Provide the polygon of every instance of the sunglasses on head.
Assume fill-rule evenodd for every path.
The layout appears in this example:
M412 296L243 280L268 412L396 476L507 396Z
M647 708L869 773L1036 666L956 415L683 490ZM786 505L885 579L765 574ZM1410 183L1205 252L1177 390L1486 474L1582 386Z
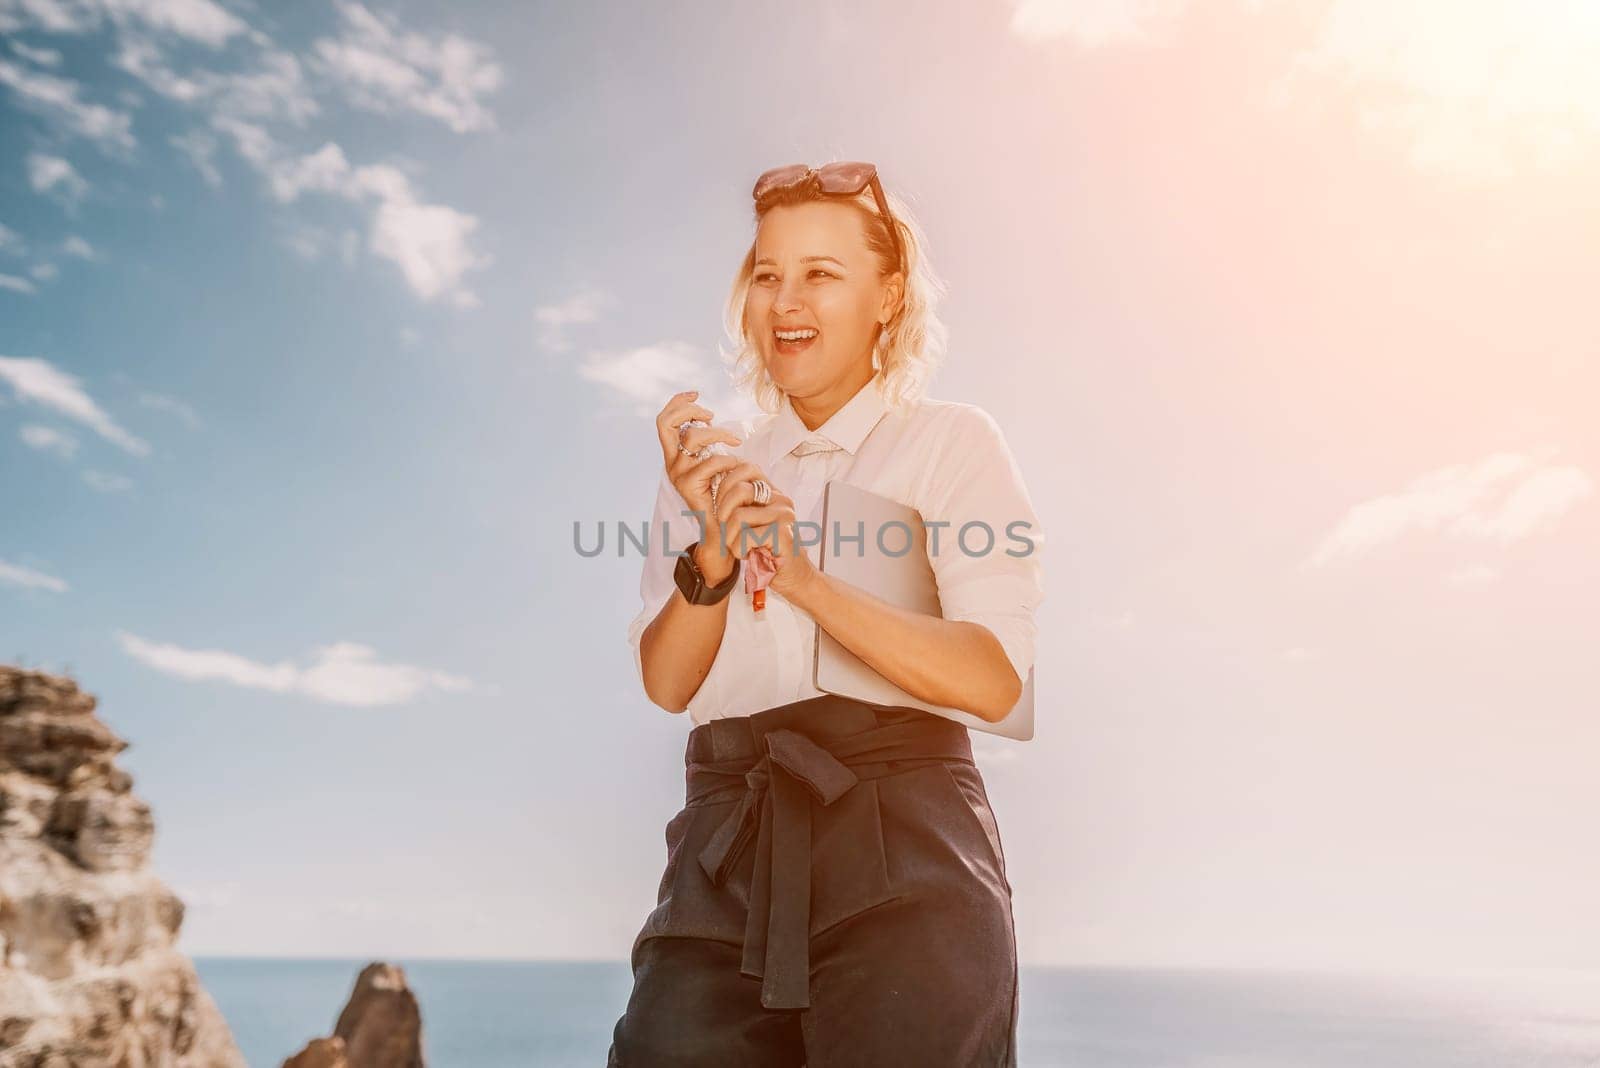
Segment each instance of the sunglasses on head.
M753 198L758 205L776 191L800 186L813 181L823 195L855 197L870 185L878 207L886 223L895 252L896 264L903 268L904 257L897 225L888 205L880 183L875 165L867 162L846 161L829 163L817 169L805 164L794 164L768 170L759 177L753 189Z

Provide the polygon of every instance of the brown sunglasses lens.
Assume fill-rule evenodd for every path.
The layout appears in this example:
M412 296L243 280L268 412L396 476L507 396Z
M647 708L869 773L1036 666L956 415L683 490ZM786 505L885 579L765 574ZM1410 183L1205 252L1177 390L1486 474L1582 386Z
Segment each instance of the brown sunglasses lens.
M865 189L876 173L875 165L866 162L845 161L830 163L815 170L819 188L825 193L835 195L855 195ZM812 168L804 164L796 164L772 169L762 174L753 188L753 198L759 201L774 190L797 183L813 172Z
M753 189L753 197L758 200L775 189L792 184L805 176L811 170L806 164L795 164L768 170L759 177Z
M872 163L850 161L831 163L821 168L818 172L819 183L823 191L831 194L852 195L860 193L869 183L877 171Z

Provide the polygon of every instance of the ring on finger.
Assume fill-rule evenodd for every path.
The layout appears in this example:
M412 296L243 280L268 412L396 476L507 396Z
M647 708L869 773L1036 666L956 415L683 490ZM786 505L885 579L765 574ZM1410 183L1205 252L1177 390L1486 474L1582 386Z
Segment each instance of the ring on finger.
M703 459L711 455L711 447L707 445L696 451L688 450L684 444L684 438L687 431L695 423L689 422L680 426L678 436L678 446L680 453L696 459Z
M771 487L764 479L757 479L753 481L754 495L754 503L758 505L765 505L769 503L771 498Z

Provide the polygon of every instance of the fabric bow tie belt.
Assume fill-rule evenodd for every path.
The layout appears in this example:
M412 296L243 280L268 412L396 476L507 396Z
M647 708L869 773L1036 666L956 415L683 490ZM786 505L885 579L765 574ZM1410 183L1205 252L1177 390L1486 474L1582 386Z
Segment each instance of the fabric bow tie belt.
M741 974L762 979L761 1003L768 1008L804 1008L809 1005L812 799L824 806L831 805L863 779L911 768L890 767L886 761L973 761L966 729L956 722L928 714L927 719L885 724L822 745L800 731L784 728L768 730L757 740L761 753L744 774L745 789L738 802L698 855L699 864L715 886L725 881L754 834L757 851L744 940Z

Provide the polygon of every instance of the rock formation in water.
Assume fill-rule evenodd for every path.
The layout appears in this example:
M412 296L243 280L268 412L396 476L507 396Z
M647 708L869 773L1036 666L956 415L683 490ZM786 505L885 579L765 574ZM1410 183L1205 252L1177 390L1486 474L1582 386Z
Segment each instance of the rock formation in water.
M148 868L154 826L149 806L131 792L131 776L114 765L114 757L128 745L94 715L96 699L67 678L0 664L0 1068L247 1068L219 1009L201 986L191 962L175 948L185 906Z
M424 1068L420 1010L416 999L406 982L402 968L377 961L366 966L359 975L350 998L339 1017L332 1037L314 1039L300 1052L285 1062L283 1068Z

